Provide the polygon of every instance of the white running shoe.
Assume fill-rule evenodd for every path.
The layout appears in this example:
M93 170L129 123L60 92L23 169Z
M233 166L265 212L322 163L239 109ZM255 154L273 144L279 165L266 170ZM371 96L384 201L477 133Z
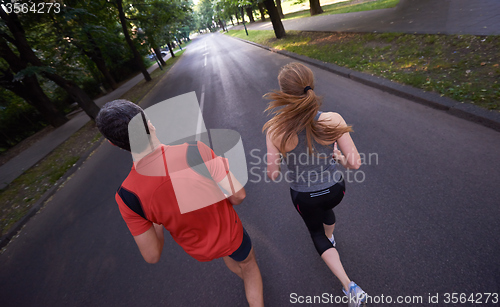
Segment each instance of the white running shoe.
M333 234L333 232L331 238L329 238L329 239L333 246L334 248L336 245L336 244Z
M348 307L358 307L365 304L366 302L366 298L367 294L355 283L352 281L348 284L349 292L348 294L345 289L343 289L343 293L349 298L348 303Z

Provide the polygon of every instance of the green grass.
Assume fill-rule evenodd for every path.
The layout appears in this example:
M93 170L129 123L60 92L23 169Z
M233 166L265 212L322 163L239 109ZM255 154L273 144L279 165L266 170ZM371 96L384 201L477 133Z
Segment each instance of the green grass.
M10 227L26 214L41 196L48 190L78 161L82 154L88 150L95 142L100 139L100 134L95 127L94 122L89 122L66 141L57 148L41 161L12 182L4 189L0 191L0 234L4 234Z
M252 41L261 44L266 43L274 38L274 31L270 31L248 30L249 36L246 35L245 30L228 30L230 31L225 34L227 35L235 37Z
M248 37L243 30L232 30L228 35L246 39L278 49L286 50L355 70L372 74L428 91L432 91L461 102L472 103L491 110L500 110L500 52L500 36L444 35L420 35L389 33L380 34L370 33L328 33L287 31L287 36L279 40L275 39L273 31L249 31Z
M400 0L379 0L375 1L363 3L353 4L353 1L349 1L343 2L322 6L323 11L324 11L321 15L339 14L356 12L373 10L391 8L395 7L398 4ZM307 10L286 14L284 19L293 19L297 18L310 17L309 9L305 9Z

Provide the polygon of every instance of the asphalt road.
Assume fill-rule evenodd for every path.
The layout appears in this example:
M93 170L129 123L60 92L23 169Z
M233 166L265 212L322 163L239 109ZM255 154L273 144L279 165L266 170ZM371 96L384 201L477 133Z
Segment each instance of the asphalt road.
M367 158L356 177L351 173L348 185L344 201L336 208L337 224L335 235L338 249L348 275L372 296L390 296L395 301L398 296L421 296L423 305L429 305L429 295L439 295L439 306L445 306L446 293L472 294L500 292L500 208L499 171L500 133L312 67L316 77L316 92L324 96L323 111L338 111L354 129L353 138L359 150ZM0 257L0 306L246 306L242 281L226 269L222 260L200 263L189 257L167 235L163 254L159 264L151 265L144 262L114 202L114 194L132 164L128 153L104 143L57 193L41 212L31 220ZM292 206L286 182L270 183L264 180L264 165L257 160L265 154L265 139L260 130L267 118L263 112L267 103L261 96L269 90L278 88L277 71L291 59L218 34L209 34L196 39L177 63L147 97L143 107L195 90L199 99L204 88L204 117L207 128L224 128L237 130L242 136L250 172L246 200L236 210L252 238L263 277L266 306L292 306L290 294L342 296L340 283L317 255L305 226ZM423 306L411 303L394 306ZM476 306L494 306L490 303Z

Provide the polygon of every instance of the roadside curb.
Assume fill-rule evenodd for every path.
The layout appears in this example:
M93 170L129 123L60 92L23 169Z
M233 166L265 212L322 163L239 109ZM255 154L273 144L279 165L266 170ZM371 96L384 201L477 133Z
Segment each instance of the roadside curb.
M56 193L59 188L65 183L67 179L77 171L84 163L91 154L101 145L104 139L105 138L101 136L91 148L87 150L71 168L60 178L56 182L50 189L45 192L42 196L33 206L28 212L25 216L18 221L11 227L7 233L0 238L0 249L6 246L11 240L22 228L44 205L47 200Z
M276 53L292 58L352 80L363 84L424 105L441 110L446 111L450 114L470 121L475 122L500 132L500 112L487 110L472 104L459 102L432 92L427 92L411 86L401 84L373 75L356 71L333 64L314 59L285 50L279 50L266 46L236 37L227 36L258 47Z

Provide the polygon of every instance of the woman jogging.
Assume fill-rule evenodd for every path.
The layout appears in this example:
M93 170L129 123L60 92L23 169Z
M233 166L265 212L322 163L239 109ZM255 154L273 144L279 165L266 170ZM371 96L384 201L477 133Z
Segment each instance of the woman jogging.
M304 221L311 235L315 248L330 269L343 285L343 291L349 299L349 306L358 306L366 300L366 294L360 287L350 280L345 272L336 249L333 234L335 223L335 216L332 209L339 204L345 194L345 183L341 174L336 168L338 163L349 169L358 169L360 165L360 156L349 133L353 130L345 122L340 114L331 112L325 113L319 112L320 102L314 91L314 76L310 69L299 63L290 63L282 68L278 77L280 91L268 92L264 97L271 100L267 109L273 116L262 128L266 133L267 155L267 175L274 181L280 174L281 157L283 157L288 169L284 177L290 185L293 205Z

